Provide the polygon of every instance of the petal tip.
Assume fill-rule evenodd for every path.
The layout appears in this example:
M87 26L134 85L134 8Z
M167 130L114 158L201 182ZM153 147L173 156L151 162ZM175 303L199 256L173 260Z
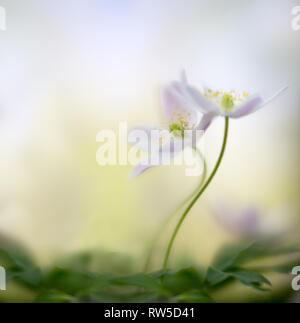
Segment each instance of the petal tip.
M145 165L139 164L137 165L136 165L130 174L128 178L128 181L131 181L143 173L150 168L154 166L150 165Z

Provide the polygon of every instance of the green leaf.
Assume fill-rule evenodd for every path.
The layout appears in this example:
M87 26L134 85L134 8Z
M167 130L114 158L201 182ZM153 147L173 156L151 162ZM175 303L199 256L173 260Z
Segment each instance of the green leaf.
M7 281L12 280L34 289L38 288L42 281L42 274L40 269L36 266L32 260L28 255L23 249L14 247L15 248L4 248L0 249L0 261L1 265L5 267L7 272Z
M32 267L36 267L33 261L26 251L19 247L8 247L4 248L0 248L0 260L2 264L6 267L8 267L15 266L21 268Z
M141 274L136 274L131 276L114 278L109 282L113 285L126 286L134 286L143 288L147 290L155 292L164 294L165 292L162 287L161 284L152 277L150 275L139 273Z
M13 280L27 286L28 287L35 289L39 288L42 283L43 278L41 270L38 268L25 268L22 270L17 269L13 270L8 270L8 274L7 276L9 280Z
M100 276L99 276L92 280L90 286L87 291L87 292L91 293L98 292L104 288L110 285L111 281L113 280L114 276L110 274L104 274Z
M141 273L130 276L117 277L109 274L99 276L94 279L88 289L80 293L79 296L87 300L102 302L156 302L160 300L165 300L170 294L162 285L160 279L154 279L151 274L144 274Z
M47 276L44 284L44 288L54 289L67 294L72 295L77 295L81 291L89 288L94 276L86 273L77 272L70 269L54 268Z
M208 295L202 291L198 289L194 290L191 290L185 293L181 294L174 298L175 301L181 303L214 303L214 300Z
M163 277L171 272L172 271L165 269L167 270L160 270L151 274L151 277L155 279L159 279L163 278Z
M271 257L299 252L299 249L294 247L276 248L272 246L265 246L255 242L247 245L228 245L224 247L218 252L216 257L213 263L213 267L217 268L224 271L231 268L238 267L250 261L257 260L262 258Z
M257 243L253 243L247 251L248 252L242 252L238 258L237 262L240 264L255 260L258 260L262 258L274 257L291 254L295 253L299 253L299 248L295 247L284 247L278 248L273 246L267 245L261 245Z
M174 273L170 273L166 274L163 278L163 286L167 289L174 295L180 294L187 291L192 289L201 288L202 286L203 278L198 271L194 268L187 268L178 271Z
M271 285L270 281L262 275L256 272L242 269L238 269L224 272L216 268L209 267L207 274L206 280L206 284L210 287L215 287L223 283L227 282L231 280L236 280L247 286L257 289L261 291L265 291L269 290L264 287L266 285L272 286Z
M205 283L212 287L213 287L220 284L225 282L226 281L232 277L229 274L218 269L213 267L209 267L207 271L206 279Z
M266 291L270 290L264 287L266 285L272 286L269 280L262 275L256 272L249 271L245 270L240 270L242 271L237 271L229 273L231 276L245 285L261 291Z
M107 274L96 277L92 280L89 287L85 290L81 291L80 296L95 295L92 297L106 297L101 295L103 294L103 289L106 289L105 293L109 293L106 288L119 287L136 287L142 289L149 294L153 294L164 296L169 295L168 291L163 287L159 279L153 278L151 274L144 274L141 273L130 276L122 277L117 277L110 274ZM143 294L144 292L139 290L138 294Z
M76 301L76 299L70 295L67 294L60 291L54 290L48 290L42 293L37 296L34 302L37 303L71 303Z
M242 246L238 245L229 245L222 248L220 252L218 252L216 257L213 263L213 267L217 268L223 271L237 265L245 256L254 246L254 244L244 246L243 244Z

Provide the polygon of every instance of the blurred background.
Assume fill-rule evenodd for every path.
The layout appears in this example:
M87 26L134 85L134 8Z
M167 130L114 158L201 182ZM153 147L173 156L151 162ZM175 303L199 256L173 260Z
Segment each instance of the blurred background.
M289 90L274 102L253 115L230 123L228 146L222 166L210 187L191 212L178 236L170 262L171 266L196 264L208 265L219 247L236 238L212 219L212 208L220 199L238 207L250 204L257 206L263 216L270 216L270 210L283 210L283 226L292 223L288 238L293 243L299 243L299 167L300 31L292 31L291 24L293 7L300 4L298 0L212 0L208 1L190 0L63 0L0 0L7 13L7 31L0 31L0 235L3 239L18 242L27 248L41 267L49 266L57 258L88 250L99 250L115 255L119 254L131 258L133 271L141 271L149 241L175 207L197 186L199 179L185 176L184 166L156 167L130 183L127 179L132 166L99 166L96 161L96 153L100 146L96 141L96 134L103 129L118 129L119 122L126 121L129 126L162 123L160 95L161 86L178 77L180 70L185 69L192 84L199 87L203 83L218 89L235 89L269 96L284 85L289 84ZM223 120L219 119L211 126L205 136L205 158L211 171L219 152L223 133ZM153 270L159 269L173 222L158 243L152 265ZM275 288L287 282L279 275L275 280Z

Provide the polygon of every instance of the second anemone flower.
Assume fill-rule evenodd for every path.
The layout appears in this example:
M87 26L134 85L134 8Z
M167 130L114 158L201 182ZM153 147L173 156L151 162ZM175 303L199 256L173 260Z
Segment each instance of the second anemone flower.
M204 131L209 126L214 118L218 116L233 118L240 118L248 115L260 109L272 101L288 88L286 85L269 98L265 99L260 94L255 94L251 95L246 92L238 93L234 90L227 92L217 90L213 90L205 87L201 90L189 85L188 85L185 73L183 72L181 88L185 90L188 96L194 101L204 114L200 124L200 126Z
M202 119L203 120L206 110L201 107L194 98L190 95L189 86L184 75L181 81L175 81L165 88L162 94L162 106L163 112L167 126L161 127L142 126L131 129L129 136L129 142L135 145L137 149L149 155L135 167L130 176L131 180L150 168L156 166L172 159L179 153L183 151L186 147L196 148L197 142L203 134L204 130Z

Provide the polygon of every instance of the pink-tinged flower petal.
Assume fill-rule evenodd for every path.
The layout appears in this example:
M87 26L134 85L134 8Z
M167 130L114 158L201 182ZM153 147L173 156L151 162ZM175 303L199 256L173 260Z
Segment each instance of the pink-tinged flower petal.
M148 164L143 165L142 161L141 163L135 166L130 175L128 179L131 180L135 179L135 178L143 173L147 170L155 166Z
M184 137L173 137L171 134L169 137L163 144L160 149L160 153L166 153L170 152L175 155L179 153L185 149L185 148L190 147L195 148L197 145L198 140L203 136L204 132L203 130L198 129L195 129L191 130L185 130L184 133Z
M186 90L193 101L194 101L197 108L197 109L203 113L215 112L216 114L219 110L219 109L218 105L211 101L207 99L204 95L194 88L190 86L188 86L187 85Z
M228 116L232 118L239 118L250 114L254 112L268 104L276 98L286 90L289 87L285 86L274 94L273 96L266 100L264 100L259 96L257 95L250 98L244 103L232 111L226 114Z
M263 103L263 99L259 96L253 96L240 105L235 109L234 109L230 112L226 113L225 115L231 118L239 118L250 114L258 110L258 109L262 107Z
M213 120L217 115L215 112L209 112L211 113L204 114L197 128L197 129L201 130L206 131L207 129L210 125Z
M164 114L166 119L170 122L178 122L178 117L181 117L184 121L188 122L188 126L191 127L197 125L200 119L200 116L189 96L187 94L184 89L184 87L181 83L177 82L173 82L173 83L164 89L162 96Z
M286 86L282 88L273 95L273 96L266 100L264 100L263 106L267 105L268 104L275 99L284 92L288 89L288 86Z
M156 151L155 151L146 159L134 167L129 177L129 181L135 178L143 173L147 170L158 165L169 164L171 160L175 158L176 155L182 151L183 147L183 141L176 140L175 142L173 141L169 141L171 142L165 144Z
M148 158L144 160L136 166L134 168L129 177L130 181L143 173L147 170L153 167L160 165L168 164L181 152L188 147L195 147L199 138L203 135L203 131L191 130L186 130L184 139L174 137L169 134L164 140L162 145L156 148L156 150L152 150Z
M188 79L185 71L184 69L181 73L181 84L183 85L182 90L182 92L185 92L187 96L188 95L195 105L197 109L201 111L202 113L206 113L212 111L218 112L218 106L212 102L211 102L204 97L201 93L201 92L196 89L192 86L189 85ZM203 88L202 91L203 93Z
M181 92L181 90L180 86L178 82L173 82L172 84L164 88L162 95L162 100L164 112L165 116L167 120L171 120L173 117L175 112L179 110L183 112L185 108L186 102L186 100Z
M165 129L156 128L158 127L148 126L141 126L139 127L135 127L130 129L128 137L128 142L136 147L140 150L144 152L149 153L153 150L158 150L159 146L159 142L151 141L151 132L154 131L162 131Z

